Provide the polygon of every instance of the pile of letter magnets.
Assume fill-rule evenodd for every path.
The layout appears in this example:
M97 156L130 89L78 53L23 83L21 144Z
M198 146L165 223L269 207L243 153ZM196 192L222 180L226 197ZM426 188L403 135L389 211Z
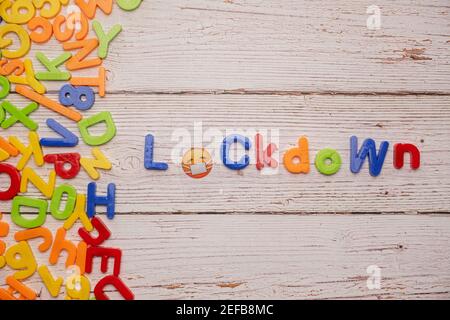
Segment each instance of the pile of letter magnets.
M109 16L113 7L113 0L75 0L73 5L67 0L0 0L0 47L1 53L0 72L0 123L3 130L18 125L28 128L28 144L16 136L0 137L0 173L10 177L10 186L0 186L0 201L11 200L11 220L24 230L14 233L16 243L7 248L6 243L0 240L0 269L11 268L15 272L5 279L7 288L0 288L0 300L13 299L36 299L37 294L23 282L37 271L51 297L58 297L64 282L64 278L53 275L45 264L38 266L28 241L37 238L43 240L38 249L41 253L48 252L50 265L56 265L62 252L68 254L64 267L75 269L65 281L66 299L91 299L91 286L96 299L108 299L103 289L110 284L126 299L133 299L134 295L120 278L121 250L102 246L112 233L95 213L97 205L107 206L107 218L113 219L115 211L115 185L109 183L106 196L97 196L96 182L88 183L87 195L78 193L70 184L55 185L57 176L63 179L74 179L82 168L94 181L101 177L97 169L110 170L111 163L98 147L110 141L117 133L110 112L100 112L84 120L81 112L91 109L96 98L92 86L97 88L100 98L105 96L106 73L101 61L106 58L110 42L121 32L121 25L115 25L107 32L97 20L92 20L92 36L88 36L91 21L99 10ZM76 147L79 141L77 135L57 121L57 117L65 117L77 123L80 135L85 144L92 147L92 157L84 157L77 153L52 153L44 155L42 148ZM53 59L40 52L36 52L36 58L45 68L46 72L34 72L32 60L27 57L32 43L43 44L50 40L53 36L61 43L64 53ZM47 119L46 125L60 137L39 139L37 123L29 116L41 106L55 112L55 119ZM93 257L101 257L101 272L106 275L94 286L85 274L92 273ZM41 81L63 81L59 93L59 102L46 96L46 89ZM39 168L46 163L53 167L46 183L28 164L32 157ZM6 100L11 90L32 101L26 107L20 108ZM55 219L65 221L54 235L44 226L48 210ZM76 244L66 238L66 233L78 220L83 225L78 231L81 241ZM138 8L142 0L115 0L116 4L123 10L130 11ZM70 73L85 68L97 68L96 77L75 77ZM25 196L30 182L43 194L44 200ZM103 122L107 129L103 135L91 135L87 128ZM0 220L0 238L9 235L9 224ZM38 213L31 219L21 214L23 208L37 209ZM12 157L19 157L16 167L3 162ZM108 258L114 258L113 274L108 274ZM80 8L64 16L61 11L70 6ZM95 228L97 237L90 234ZM67 70L61 71L63 63ZM13 40L17 36L19 43ZM97 57L88 58L90 54Z

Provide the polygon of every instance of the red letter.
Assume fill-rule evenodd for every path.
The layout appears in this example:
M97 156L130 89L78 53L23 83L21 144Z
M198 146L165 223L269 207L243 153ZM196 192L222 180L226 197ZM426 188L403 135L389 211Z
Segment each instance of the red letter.
M18 194L20 187L20 181L21 179L19 171L13 166L9 164L1 163L0 164L0 174L5 173L10 176L10 187L5 191L0 191L0 200L9 200L13 198Z
M109 300L109 299L105 294L103 288L108 285L113 285L119 292L125 300L134 300L134 296L130 289L124 284L120 278L110 275L109 275L100 280L96 286L94 290L94 293L97 300Z
M419 168L420 166L420 152L416 146L411 144L403 144L399 143L394 145L394 168L399 169L403 168L404 162L404 155L406 152L410 154L410 165L411 169L415 170Z
M113 248L95 247L90 247L87 249L86 260L86 264L85 269L86 273L91 273L93 264L93 257L97 256L101 258L101 272L105 274L108 270L108 258L111 257L115 259L114 264L114 268L113 273L116 277L120 274L121 256L122 253L120 249Z
M75 177L79 173L80 169L80 154L76 153L64 153L62 154L49 154L44 156L44 161L48 163L54 163L54 167L57 175L64 179L71 179ZM66 169L65 164L69 164L70 168Z
M99 246L111 236L111 232L110 231L102 221L97 217L92 217L91 222L94 227L97 231L99 235L95 238L93 238L85 228L79 228L78 232L81 238L88 244L92 246Z
M255 142L256 162L256 166L257 170L262 170L266 164L270 167L275 169L278 165L278 161L272 158L272 154L278 150L278 148L274 143L270 143L267 147L268 148L264 149L263 144L263 137L261 134L257 133L255 137Z

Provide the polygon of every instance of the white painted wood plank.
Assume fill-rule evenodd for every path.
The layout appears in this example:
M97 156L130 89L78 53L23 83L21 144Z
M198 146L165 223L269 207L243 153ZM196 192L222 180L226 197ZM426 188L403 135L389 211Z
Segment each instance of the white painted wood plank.
M139 299L331 299L336 298L395 299L417 298L428 299L448 299L450 295L450 277L448 272L450 265L450 216L316 215L312 216L192 215L161 215L119 216L115 220L107 222L113 233L113 238L106 244L123 249L122 277ZM381 289L369 290L366 284L368 276L365 269L373 264L381 268ZM42 297L49 296L36 275L25 282L38 291L42 290ZM62 224L50 218L47 225L53 230ZM0 280L12 271L7 267L0 270ZM36 258L44 264L49 255L38 253ZM90 277L95 283L101 275L97 273ZM37 242L32 241L32 247L36 250ZM11 233L16 231L17 227L12 227ZM100 267L97 260L95 268ZM59 275L65 275L61 270Z
M105 17L100 11L96 18L103 22L107 29L115 23L123 24L123 31L111 45L110 52L105 63L108 70L108 91L155 92L270 92L274 91L293 92L399 93L404 92L450 93L449 36L450 32L448 0L428 0L425 4L410 0L392 1L317 1L283 0L278 1L242 0L229 1L215 0L153 0L144 2L136 12L124 12L115 7L111 16ZM382 15L381 30L368 30L366 24L367 17L366 9L374 3L380 7ZM62 51L60 43L53 41L44 46L35 44L32 52L43 51L55 55ZM73 75L96 74L96 70L87 70ZM48 83L50 90L58 89L62 84ZM43 69L38 64L35 69Z
M99 191L106 191L106 184L113 181L117 186L117 213L134 213L138 212L167 213L177 212L188 213L319 213L327 212L442 213L450 212L450 126L450 98L427 96L271 96L249 95L127 95L118 94L99 100L89 114L106 110L111 111L119 131L114 140L101 148L113 163L113 170L104 174L99 182ZM298 175L289 173L282 166L276 175L261 175L253 165L239 172L227 169L219 163L215 165L210 175L202 180L195 180L185 175L180 164L171 162L171 153L178 140L172 141L173 130L185 129L192 137L195 123L202 120L204 133L213 129L219 130L221 141L225 134L248 129L279 129L279 144L281 153L297 143L298 137L305 135L309 137L311 173ZM356 134L361 140L371 136L378 142L388 140L391 144L382 173L378 178L370 177L366 163L359 174L353 175L349 169L349 138ZM392 144L399 142L415 143L422 152L422 167L413 173L407 165L402 171L394 169L392 163ZM342 170L332 177L320 175L313 164L316 153L327 146L340 151L343 161ZM149 133L156 135L155 161L169 161L169 170L165 172L145 171L143 162L144 136ZM75 125L41 107L32 117L41 125L40 136L54 136L45 125L45 119L52 116L78 133ZM77 178L68 182L85 192L89 178L83 170ZM10 134L27 137L20 124L0 134L5 137ZM220 143L213 143L205 136L204 145L211 152L220 147ZM12 95L9 99L22 108L26 103L23 98ZM82 143L75 150L83 155L90 155L90 149ZM58 153L60 149L44 148L45 153ZM30 186L31 196L40 196L35 188ZM9 212L9 203L2 203L2 211ZM44 174L52 166L45 166ZM254 160L254 150L249 153ZM58 179L57 184L65 182Z

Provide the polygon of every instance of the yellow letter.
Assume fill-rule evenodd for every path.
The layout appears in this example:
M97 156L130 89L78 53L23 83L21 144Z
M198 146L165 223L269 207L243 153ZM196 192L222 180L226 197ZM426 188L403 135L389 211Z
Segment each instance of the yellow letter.
M71 216L67 219L63 225L64 230L69 230L73 226L77 219L79 219L84 227L87 231L92 231L93 227L91 221L90 221L85 209L86 200L86 196L83 194L78 194L77 197L75 208Z
M62 277L57 277L55 280L54 278L46 265L43 265L38 268L38 272L45 286L51 295L51 296L56 297L59 295L60 289L62 285L64 280Z
M43 166L44 162L42 150L39 141L39 137L36 132L29 132L29 139L30 143L28 147L24 146L17 137L13 136L9 136L9 141L14 147L18 149L22 156L16 167L20 172L25 166L33 154L36 166Z
M1 51L3 58L14 59L19 58L27 54L30 49L31 44L29 36L27 31L19 25L15 24L5 24L0 27L0 48L5 48L11 45L13 41L10 39L4 39L5 35L9 33L16 33L19 39L21 44L19 48L15 51L11 51L4 49Z
M22 172L22 177L20 185L20 192L27 192L28 180L43 194L49 199L52 197L55 185L56 179L56 173L53 169L50 173L49 177L49 181L47 184L31 167L25 167Z
M98 180L100 176L99 172L95 169L97 168L106 170L110 170L112 168L112 164L100 150L99 148L93 148L92 153L94 157L94 159L85 158L81 158L80 161L81 166L83 167L90 177L94 180Z

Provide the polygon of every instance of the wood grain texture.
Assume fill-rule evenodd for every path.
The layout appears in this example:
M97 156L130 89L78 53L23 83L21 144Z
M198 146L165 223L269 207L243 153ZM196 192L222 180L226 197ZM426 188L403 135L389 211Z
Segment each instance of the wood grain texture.
M111 111L118 127L117 138L101 148L113 163L113 171L102 173L98 191L104 191L108 182L117 183L117 218L108 222L114 237L108 244L123 249L122 277L139 299L167 299L192 298L243 299L362 298L367 299L450 298L450 236L450 108L450 40L449 5L447 0L413 1L408 0L382 1L226 0L145 0L137 11L129 13L115 7L111 16L96 15L106 29L117 23L123 24L123 31L111 45L105 65L108 70L107 98L99 99L88 115L101 111ZM312 167L309 175L292 175L281 168L279 175L261 176L253 166L236 173L216 164L211 175L199 182L184 175L178 161L173 163L170 156L177 139L172 141L173 131L186 129L192 135L195 122L202 122L204 132L246 130L278 129L281 152L295 144L300 135L309 136L311 164L318 149L332 146L341 153L344 162L341 171L333 177L322 176ZM366 164L359 175L350 174L348 152L350 135L415 144L422 150L422 167L418 172L392 168L392 144L381 177L370 178ZM145 171L143 164L144 136L150 132L156 136L156 159L170 162L168 172ZM31 118L40 123L40 136L54 136L45 125L46 118L53 117L77 133L75 125L41 107ZM374 4L382 8L381 30L372 31L366 28L367 7ZM377 264L382 270L381 290L368 290L366 267ZM51 40L46 46L34 45L31 54L41 51L53 58L62 53L61 44ZM90 180L84 171L71 183L82 193ZM41 293L41 299L50 297L35 274L27 283ZM24 138L27 133L19 124L0 133L3 138L11 134ZM7 99L24 108L27 101L12 93ZM46 226L54 231L62 225L48 215ZM45 82L53 94L63 85L58 82ZM96 75L96 69L73 72L74 76ZM91 149L82 143L76 151L88 156ZM10 246L17 227L12 225L6 241ZM0 269L0 286L11 269ZM63 266L50 269L61 276L66 275ZM45 178L51 167L36 168ZM1 203L0 211L9 212L10 203ZM39 263L46 263L48 256L36 254ZM220 146L205 139L208 150ZM45 148L45 153L56 153L62 149ZM33 186L29 195L42 197ZM0 174L0 187L7 183L5 176ZM35 71L44 69L34 60ZM95 283L101 276L97 273L91 276ZM72 230L71 239L80 240Z
M276 1L244 0L153 0L144 2L136 12L124 12L115 7L111 16L105 17L100 11L97 16L107 29L117 23L123 24L123 32L113 42L105 64L108 70L108 91L113 92L154 92L170 93L193 92L269 93L276 92L296 94L305 92L336 93L421 93L450 94L450 66L449 55L450 41L449 7L447 0L435 0L424 3L409 0L391 1L314 1L284 0ZM368 30L366 24L368 7L375 4L381 8L381 30ZM54 55L62 51L60 43L52 41L44 46L34 45L32 53L48 49ZM95 74L95 69L74 73L74 75ZM57 83L46 83L53 91L61 86ZM43 69L37 63L35 69Z
M315 216L203 215L141 216L120 216L108 223L114 237L105 245L123 248L122 277L139 299L311 299L356 298L371 299L414 298L449 299L450 276L448 272L450 265L450 216L321 215ZM368 275L366 270L371 264L381 268L381 289L369 290L366 285ZM43 298L49 296L36 274L26 282L41 294ZM46 263L49 253L35 253L40 263ZM50 218L46 226L55 229L62 224ZM0 270L1 280L11 271L8 267ZM50 267L53 272L65 277L65 272ZM95 284L101 275L96 272L91 278ZM100 261L95 260L94 270L99 269ZM37 241L30 244L36 252Z
M103 110L111 111L118 128L116 139L101 148L113 163L113 170L105 173L99 183L99 191L106 191L106 183L113 182L118 185L117 212L122 213L213 213L316 213L333 212L444 213L450 211L450 165L450 113L448 97L417 96L394 97L362 96L286 96L232 95L117 95L99 100L87 115ZM243 131L253 137L250 130L279 129L280 160L285 150L296 145L299 135L309 136L311 173L297 175L287 172L282 166L276 175L261 175L253 165L239 172L227 169L218 161L210 175L202 180L192 179L185 175L179 162L173 163L171 159L172 150L179 142L179 137L172 138L173 131L183 129L193 136L194 122L203 122L204 142L194 146L204 146L217 155L224 134ZM392 142L381 176L374 178L369 175L367 162L359 174L352 174L349 169L349 138L353 134L362 139L369 137ZM392 145L398 142L412 142L422 150L422 167L417 171L410 171L408 162L403 170L394 169L392 163ZM327 147L335 148L341 153L343 160L341 171L331 177L318 174L313 163L317 151ZM144 138L149 132L156 136L155 161L169 161L169 170L164 172L145 170L143 164ZM40 136L54 136L45 125L45 119L53 114L42 107L31 117L41 124ZM68 182L85 192L88 177L83 170L77 178ZM219 130L219 141L213 142L205 135L214 129ZM8 134L26 135L18 123ZM91 151L82 143L77 149L82 155L89 156ZM58 116L61 122L78 133L75 125ZM20 106L24 105L21 97L12 96L12 101ZM44 170L38 169L46 177L51 166L46 165ZM62 152L53 148L44 148L45 153ZM33 195L40 196L34 187L30 186ZM5 205L2 209L7 212L10 205ZM249 153L254 160L254 150ZM65 182L58 179L57 184Z

